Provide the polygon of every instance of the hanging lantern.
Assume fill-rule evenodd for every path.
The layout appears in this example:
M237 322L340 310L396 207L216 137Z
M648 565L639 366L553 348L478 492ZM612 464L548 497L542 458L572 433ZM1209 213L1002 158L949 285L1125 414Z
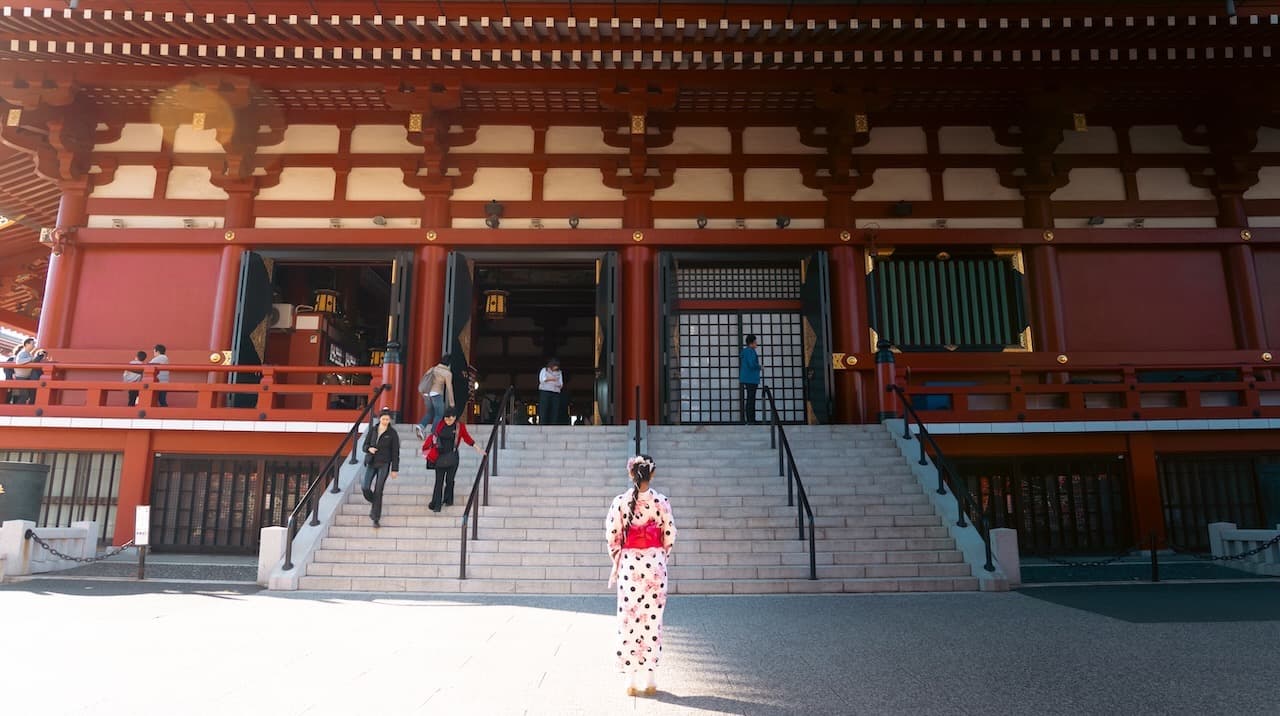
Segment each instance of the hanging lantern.
M509 293L501 290L488 290L484 292L484 314L487 319L492 320L498 320L506 317Z
M382 366L385 355L385 347L369 348L369 366Z
M319 313L323 313L332 314L337 313L339 293L337 291L329 289L318 289L315 294L315 302L314 310Z

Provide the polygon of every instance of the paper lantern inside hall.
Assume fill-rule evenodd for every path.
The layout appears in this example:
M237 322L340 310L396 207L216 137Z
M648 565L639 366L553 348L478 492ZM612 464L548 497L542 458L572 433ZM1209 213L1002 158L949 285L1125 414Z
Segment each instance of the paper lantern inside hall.
M318 289L315 295L315 302L314 310L319 313L323 313L332 314L337 313L339 293L336 291L328 289Z
M489 290L484 292L484 314L487 319L492 320L498 320L506 317L507 313L509 293L501 290Z

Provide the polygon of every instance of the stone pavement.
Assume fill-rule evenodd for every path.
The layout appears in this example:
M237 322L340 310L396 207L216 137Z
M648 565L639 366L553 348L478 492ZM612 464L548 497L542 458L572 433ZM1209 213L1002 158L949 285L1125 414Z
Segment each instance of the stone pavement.
M672 597L668 613L667 649L657 698L627 698L611 669L613 600L600 597L444 597L268 592L181 584L36 580L0 586L0 709L6 714L378 714L1022 714L1274 714L1280 711L1280 693L1275 687L1277 645L1280 641L1280 583L1035 588L1013 593Z

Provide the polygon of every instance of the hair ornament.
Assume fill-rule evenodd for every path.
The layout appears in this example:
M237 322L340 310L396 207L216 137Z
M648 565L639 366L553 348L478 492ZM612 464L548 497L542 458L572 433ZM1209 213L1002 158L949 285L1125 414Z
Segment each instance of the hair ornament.
M655 469L655 464L652 460L640 455L636 455L629 458L627 464L627 469L629 473L633 472L636 465L643 464L647 466L651 472Z

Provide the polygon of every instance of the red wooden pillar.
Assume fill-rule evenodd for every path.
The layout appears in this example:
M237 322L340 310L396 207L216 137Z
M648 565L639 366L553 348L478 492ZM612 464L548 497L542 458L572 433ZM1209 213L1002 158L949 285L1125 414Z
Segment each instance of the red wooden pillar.
M1238 347L1245 349L1262 349L1268 347L1266 330L1252 247L1242 242L1227 249L1225 253L1226 280ZM1241 192L1217 191L1216 195L1219 211L1217 222L1218 226L1228 228L1244 228L1248 226L1248 219Z
M74 237L57 253L50 256L45 289L37 332L37 340L40 347L53 348L65 347L67 343L71 313L76 296L80 261L79 251L74 248ZM87 224L87 201L91 186L89 178L60 182L62 192L56 224L58 230L65 231Z
M213 309L213 317L208 350L215 352L231 349L232 333L234 326L240 268L240 259L243 249L233 244L229 243L222 248Z
M447 251L443 246L428 245L420 248L417 254L414 271L413 309L416 313L414 324L414 334L411 338L412 348L406 351L411 358L404 371L406 378L416 389L411 393L417 397L416 387L418 380L425 371L437 362L441 355L444 311L444 287L447 258ZM411 415L419 421L422 417L423 408L420 397L412 405L405 405L403 411L406 418Z
M1166 534L1158 478L1155 447L1152 434L1148 432L1130 433L1128 440L1128 449L1134 504L1131 513L1135 519L1133 538L1140 543L1145 543L1151 534L1155 534L1158 544L1165 544Z
M124 442L120 484L118 492L117 511L112 543L117 546L125 543L133 538L135 523L135 507L150 504L150 490L153 464L152 459L152 430L130 430L124 433Z
M1056 248L1047 244L1030 248L1026 253L1030 281L1031 317L1035 349L1058 353L1066 350L1064 315ZM1025 202L1024 227L1052 230L1054 222L1050 193L1045 191L1024 191Z
M621 380L619 386L621 411L618 417L619 422L634 419L637 409L635 395L636 386L640 387L639 415L642 420L653 422L656 417L656 388L654 380L656 346L654 323L654 280L655 250L650 246L634 245L623 249L621 257L622 265L619 316L622 329L622 340L618 347L618 359L621 364Z
M867 302L865 272L865 258L861 249L846 244L834 247L830 253L832 305L832 321L833 353L863 354L868 352ZM864 371L855 370L846 363L843 370L835 370L835 421L839 423L859 423L867 420L866 392L863 382Z

